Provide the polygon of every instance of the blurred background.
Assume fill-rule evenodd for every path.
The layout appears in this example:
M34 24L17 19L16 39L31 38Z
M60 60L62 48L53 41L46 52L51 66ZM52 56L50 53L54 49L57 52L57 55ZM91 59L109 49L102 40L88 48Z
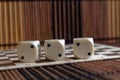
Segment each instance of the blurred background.
M58 0L60 1L52 0L42 0L38 1L0 1L0 48L1 50L8 49L16 48L16 46L19 41L28 40L39 40L43 44L45 39L66 39L66 44L72 43L73 39L73 38L84 37L93 37L96 43L97 42L101 42L105 43L107 42L112 43L116 43L116 42L120 43L120 1L118 0L68 0Z

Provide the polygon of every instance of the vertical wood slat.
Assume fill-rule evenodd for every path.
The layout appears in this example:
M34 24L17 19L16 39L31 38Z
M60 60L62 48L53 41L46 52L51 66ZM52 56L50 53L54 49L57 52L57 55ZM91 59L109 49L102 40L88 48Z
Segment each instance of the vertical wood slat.
M64 26L63 24L64 30L64 37L67 41L68 36L67 38L68 35L66 31L67 31L67 25L66 12L66 7L65 9L66 5L66 3L67 2L63 1L63 18Z
M15 16L14 20L16 21L14 21L15 27L14 27L16 35L15 33L15 37L16 39L15 43L18 42L19 38L18 35L19 37L18 32L18 26L19 28L18 24L18 20L17 16L18 14L17 9L18 5L17 7L17 2L14 2L14 6Z
M64 16L61 16L61 5L62 1L58 1L58 8L57 9L58 15L57 19L58 17L58 27L59 25L58 29L59 35L58 33L59 38L62 38L62 17Z
M20 20L20 34L21 40L24 40L24 34L23 21L23 16L22 18L23 13L22 8L23 10L23 2L20 1L19 3L20 13L20 17L21 15Z
M4 43L3 42L3 34L2 30L3 32L2 27L0 27L1 28L0 31L0 44ZM0 26L2 26L2 13L0 15ZM2 12L2 5L0 2L0 12ZM3 49L3 47L0 48L1 49Z
M91 10L93 11L92 15L93 19L92 22L93 28L93 32L94 38L95 38L99 37L97 36L98 34L96 24L97 26L97 18L96 18L98 15L97 16L98 12L98 8L97 10L99 2L98 1L94 1L92 4L92 8L95 8ZM96 34L94 34L95 31Z
M70 23L71 19L72 15L71 17L71 10L70 12L71 8L70 10L71 4L70 6L70 1L68 1L67 4L67 18L68 22L67 20L68 27L67 25L68 32L67 36L68 34L68 41L70 41L72 32L71 31L71 21Z
M76 16L75 11L76 13L74 2L77 2L75 1L71 1L71 24L72 22L71 26L72 24L71 32L72 30L72 35L71 39L75 37L76 37L75 34L75 30L77 26L75 26L75 20Z
M87 15L86 17L87 13L88 12L86 12L88 8L85 6L87 6L87 2L83 1L81 1L81 20L82 18L81 22L81 26L85 26L81 29L83 30L82 34L85 35L86 35L86 29L85 29L87 25L85 24L87 24L86 21Z
M102 39L101 38L104 38L104 29L103 29L104 25L103 25L103 19L106 19L106 18L103 18L103 8L102 8L102 1L100 1L100 4L98 4L98 10L100 10L100 12L98 11L98 13L99 15L97 15L98 16L97 22L99 27L98 29L98 38ZM98 2L99 3L99 2ZM96 17L97 18L97 17ZM96 27L97 27L97 26Z
M111 37L111 25L112 27L111 23L112 21L111 14L112 14L111 11L112 13L111 8L111 3L112 5L111 1L108 1L108 27L107 25L108 29L108 37Z
M8 28L9 29L8 25L9 27L8 20L8 7L7 9L8 2L3 2L4 8L3 7L4 11L4 28L5 32L4 30L5 34L5 37L4 35L5 39L5 44L8 44L9 42L9 35L10 37L8 30L9 32ZM8 49L8 46L5 48Z
M10 13L9 11L10 19L10 27L11 39L10 37L11 43L14 43L13 34L13 12L12 7L13 9L12 4L12 2L9 2L9 9ZM13 46L10 47L13 48Z
M104 35L103 33L104 38L107 38L108 36L108 28L107 30L108 22L108 18L107 14L108 16L107 7L107 1L103 1L105 2L102 2L103 14L103 29Z
M116 6L115 1L112 1L112 6L111 4L112 10L112 16L111 14L112 18L112 26L111 30L112 34L111 34L114 39L116 36L116 35L115 32L116 34L115 30L117 26L115 24L116 20L115 15L116 15L116 11L115 4Z
M120 37L120 1L116 0L116 13L115 18L116 16L116 24L115 22L116 26L116 31L115 29L116 33L116 37Z
M118 31L118 37L120 37L120 24L118 21L119 24L118 29L117 33ZM120 0L119 2L119 8L120 6ZM119 15L120 13L120 7L119 9ZM120 14L119 16L119 20L120 22Z

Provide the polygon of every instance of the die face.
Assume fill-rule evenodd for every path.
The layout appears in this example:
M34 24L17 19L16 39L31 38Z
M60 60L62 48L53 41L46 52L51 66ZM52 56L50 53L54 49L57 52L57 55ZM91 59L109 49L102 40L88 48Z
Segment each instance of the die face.
M74 39L74 53L75 57L80 58L89 58L94 55L94 47L92 39Z
M39 56L40 52L39 51L39 47L36 45L40 45L40 43L29 42L27 41L28 42L23 41L25 42L20 42L18 46L18 56L20 61L26 62L30 62L39 60Z
M52 60L60 60L65 58L65 41L63 40L46 40L45 43L44 47L45 45L45 54L47 59Z

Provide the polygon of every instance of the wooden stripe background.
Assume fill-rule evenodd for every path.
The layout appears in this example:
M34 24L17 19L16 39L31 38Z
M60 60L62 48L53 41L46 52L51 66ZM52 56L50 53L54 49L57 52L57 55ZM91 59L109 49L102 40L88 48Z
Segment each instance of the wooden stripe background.
M78 0L79 1L71 0L69 1L65 0L67 1L60 0L62 1L58 0L60 1L52 1L53 16L52 18L53 24L52 26L54 30L53 31L54 34L53 35L54 38L59 38L57 39L61 38L59 39L64 38L66 41L66 43L70 43L74 40L72 39L76 37L81 37L81 18L80 14L81 16L80 12L81 8L80 10L81 5L80 7L80 1Z
M52 37L52 33L51 22L52 24L51 17L52 13L51 6L52 5L50 1L18 1L6 1L8 2L2 1L4 2L0 2L0 47L1 49L5 49L14 48L19 41L24 40L40 40L42 42L47 39L51 39Z
M0 49L8 49L15 48L16 45L19 41L24 40L39 40L42 42L47 39L58 38L58 39L65 38L67 43L71 43L73 38L76 37L93 37L97 41L109 41L113 42L120 41L120 1L118 0L103 0L105 1L95 0L89 1L72 0L66 1L68 0L58 0L60 1L52 0L48 0L44 1L1 1L0 4Z
M119 25L120 21L120 1L118 0L107 0L101 1L103 0L99 1L101 0L96 1L98 0L94 0L92 1L81 1L81 13L82 19L81 17L83 32L83 36L93 36L95 40L100 41L101 39L101 41L105 40L103 41L108 41L113 42L120 41L120 23Z

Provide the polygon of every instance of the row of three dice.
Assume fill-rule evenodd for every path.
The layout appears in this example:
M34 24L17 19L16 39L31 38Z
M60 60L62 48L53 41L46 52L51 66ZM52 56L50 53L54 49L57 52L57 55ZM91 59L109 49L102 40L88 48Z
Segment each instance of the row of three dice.
M20 61L24 61L29 62L34 61L38 61L40 60L41 50L39 41L21 41L20 43L19 41L18 48L18 56ZM46 58L50 60L60 60L65 59L65 40L63 39L57 40L59 39L54 39L50 40L45 40L44 46L45 54ZM78 38L74 39L74 53L75 57L80 58L88 58L94 54L94 48L93 44L94 46L93 39L91 38Z

